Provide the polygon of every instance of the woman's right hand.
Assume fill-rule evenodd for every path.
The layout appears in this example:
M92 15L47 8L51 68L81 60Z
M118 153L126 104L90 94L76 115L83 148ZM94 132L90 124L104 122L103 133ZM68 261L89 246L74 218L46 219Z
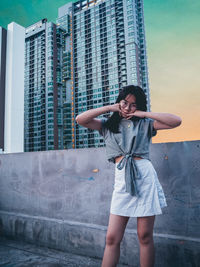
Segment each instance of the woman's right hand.
M120 112L120 107L119 103L115 103L117 104L109 105L109 111L114 112Z

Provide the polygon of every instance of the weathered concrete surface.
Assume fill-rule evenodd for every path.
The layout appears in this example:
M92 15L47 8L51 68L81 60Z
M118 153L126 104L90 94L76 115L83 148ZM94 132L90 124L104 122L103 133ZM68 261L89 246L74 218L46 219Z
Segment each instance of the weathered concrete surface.
M2 235L13 237L40 245L44 245L53 248L94 257L102 258L105 241L105 236L108 222L110 203L114 179L114 165L106 161L104 148L86 149L20 153L0 155L0 229ZM156 266L188 266L197 266L200 261L200 229L199 225L200 219L200 159L199 155L200 149L200 141L156 144L151 145L151 158L166 196L168 207L163 209L163 214L156 217L154 232L154 237L156 249ZM139 266L139 251L136 231L137 227L137 221L135 217L129 221L121 248L121 262L134 266Z
M93 267L101 267L101 260L77 255L70 253L63 252L51 249L45 247L37 246L23 242L16 241L3 238L0 238L0 266L9 267L68 267L84 267L88 266ZM128 266L120 264L119 267Z

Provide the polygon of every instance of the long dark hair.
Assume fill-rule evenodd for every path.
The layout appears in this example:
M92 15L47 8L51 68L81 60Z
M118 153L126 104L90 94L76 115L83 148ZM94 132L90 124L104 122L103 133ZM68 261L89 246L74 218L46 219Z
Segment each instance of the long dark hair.
M146 96L142 88L138 86L130 85L123 87L119 94L117 98L116 103L118 103L122 100L126 98L126 96L130 94L135 96L136 100L137 108L137 110L146 111L147 111L147 103ZM106 121L105 126L107 128L112 132L115 133L119 133L119 124L122 118L119 114L119 112L113 112L113 113L110 118ZM137 117L132 117L131 120L138 120L141 118Z

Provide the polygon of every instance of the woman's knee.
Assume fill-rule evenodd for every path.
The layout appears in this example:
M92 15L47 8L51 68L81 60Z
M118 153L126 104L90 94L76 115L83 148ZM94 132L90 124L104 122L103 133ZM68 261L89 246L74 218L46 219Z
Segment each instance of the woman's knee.
M140 244L146 245L152 242L153 238L153 234L152 232L144 231L138 231L138 237Z
M121 239L118 235L117 237L117 234L111 233L107 233L106 238L106 245L110 246L115 245L119 245L121 241L122 237Z

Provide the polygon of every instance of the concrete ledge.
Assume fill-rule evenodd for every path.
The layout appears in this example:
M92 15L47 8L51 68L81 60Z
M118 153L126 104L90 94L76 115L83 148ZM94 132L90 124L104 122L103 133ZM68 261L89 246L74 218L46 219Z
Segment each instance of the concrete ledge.
M1 234L14 239L27 241L38 245L88 256L102 258L105 244L106 229L108 224L110 203L114 181L114 164L107 162L104 148L92 149L62 150L6 154L0 155L0 224ZM200 229L199 225L200 205L200 189L199 185L200 169L200 141L191 141L187 142L151 144L151 160L158 175L159 180L164 190L168 206L163 209L163 214L155 217L154 236L156 252L156 266L163 267L199 267L200 257ZM121 254L120 261L131 266L139 266L139 246L137 236L137 218L131 218L128 223L123 241L121 245Z
M33 216L1 211L0 214L0 227L1 235L11 238L15 237L16 240L22 240L34 244L72 253L101 259L103 255L107 227L95 224L83 223L37 216ZM194 266L198 267L200 260L200 252L198 248L200 247L200 239L174 235L154 233L154 239L156 250L156 266L169 267L176 267L181 266L185 267ZM121 246L121 252L120 263L132 266L139 266L139 250L136 230L127 229L124 236Z

